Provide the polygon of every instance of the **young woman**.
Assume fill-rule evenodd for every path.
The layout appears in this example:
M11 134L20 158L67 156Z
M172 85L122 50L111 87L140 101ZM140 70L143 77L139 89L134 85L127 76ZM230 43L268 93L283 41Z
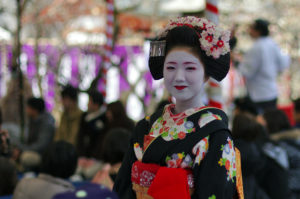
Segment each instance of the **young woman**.
M170 22L160 35L157 41L152 42L150 53L149 65L151 73L154 79L164 78L165 85L168 91L176 100L176 104L167 105L164 109L142 120L137 124L131 140L130 146L116 180L114 189L121 199L164 199L168 198L177 199L220 199L243 198L239 156L234 147L230 132L227 126L228 119L222 110L203 106L202 101L204 83L211 77L219 81L225 77L228 71L230 59L229 39L230 35L205 19L193 17L182 17Z

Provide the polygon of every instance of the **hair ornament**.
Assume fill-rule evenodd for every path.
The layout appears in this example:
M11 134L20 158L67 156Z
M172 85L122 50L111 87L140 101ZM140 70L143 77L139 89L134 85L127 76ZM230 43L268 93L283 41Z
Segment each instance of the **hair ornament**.
M150 46L150 56L153 57L165 56L165 53L166 41L164 40L160 41L151 41Z
M174 20L170 20L170 21L162 32L158 36L159 39L165 38L169 30L179 26L186 26L195 29L198 35L201 49L205 51L207 56L211 56L215 59L218 59L221 55L225 55L230 52L229 39L230 41L230 32L223 30L214 24L206 19L190 16L186 17L179 17ZM152 51L150 51L150 56L164 56L165 45L165 41L155 41L151 43Z

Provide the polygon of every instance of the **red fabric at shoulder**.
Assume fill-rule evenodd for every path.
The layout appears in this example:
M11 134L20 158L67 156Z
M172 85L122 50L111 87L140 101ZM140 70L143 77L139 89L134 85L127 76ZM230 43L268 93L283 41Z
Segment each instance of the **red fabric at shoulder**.
M187 173L188 172L183 169L177 168L171 168L161 167L158 171L154 180L148 191L149 195L156 199L164 199L168 198L177 199L190 199L190 195L189 190L187 179Z

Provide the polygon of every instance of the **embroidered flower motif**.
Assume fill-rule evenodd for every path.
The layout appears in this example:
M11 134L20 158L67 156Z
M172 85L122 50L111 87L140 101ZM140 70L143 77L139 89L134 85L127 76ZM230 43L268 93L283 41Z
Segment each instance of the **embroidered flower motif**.
M150 186L152 182L155 177L155 174L154 174L150 172L145 170L145 171L142 172L140 176L140 185L145 186L143 187L148 187Z
M182 140L183 139L186 137L186 133L182 131L178 134L178 138Z
M218 163L220 166L224 166L227 171L227 181L232 180L233 183L234 181L234 177L236 177L236 164L235 155L235 151L232 140L228 137L227 140L227 144L221 146L222 156L219 161Z
M189 109L187 109L184 113L187 115L185 116L189 116L195 113L195 109L193 108Z
M132 177L137 179L138 177L138 169L137 165L134 164L132 170L132 174L131 172Z
M230 37L230 33L229 31L225 31L218 27L214 24L206 19L194 17L193 16L190 16L186 17L178 17L177 19L173 20L170 21L165 28L159 35L158 37L161 38L166 36L169 30L179 26L187 26L194 29L198 32L199 36L199 40L201 49L205 51L207 55L207 56L211 56L216 59L223 55L227 54L230 50L229 41Z
M208 150L209 143L208 145L209 136L206 137L201 140L193 147L192 151L194 155L196 155L194 163L194 165L196 164L200 165L200 163L204 158Z
M182 163L181 164L181 168L185 168L183 169L187 168L191 168L193 164L193 160L189 154L184 158L184 159Z
M145 135L144 138L144 151L145 151L155 138L156 137L154 137L150 135Z
M139 144L140 143L135 143L134 146L134 151L137 159L141 161L143 156L143 151Z
M190 155L185 155L185 153L183 152L181 153L176 153L171 156L172 157L168 156L166 158L166 163L167 167L172 168L191 168L193 163L193 161Z
M190 129L194 127L194 123L190 121L186 121L188 122L185 122L184 126L186 129Z
M169 118L164 116L160 118L152 125L152 127L150 130L151 136L156 137L160 135L164 140L169 141L177 139L183 139L187 136L186 135L190 133L195 132L195 130L193 122L189 121L187 121L187 118L182 118L175 122L172 118Z
M193 108L186 110L186 111L176 115L172 115L171 110L171 109L175 107L175 105L169 105L165 110L162 116L157 119L152 126L149 132L150 132L149 135L153 137L161 136L165 141L169 141L177 139L182 139L186 138L187 135L196 131L195 125L192 121L188 121L187 118L188 116L193 114L201 110L203 110L203 108Z
M222 118L218 115L214 114L210 112L207 113L202 115L198 122L200 127L201 128L208 124L209 123L215 120L222 120Z
M182 125L184 122L183 118L182 120L181 118L177 123L177 125Z

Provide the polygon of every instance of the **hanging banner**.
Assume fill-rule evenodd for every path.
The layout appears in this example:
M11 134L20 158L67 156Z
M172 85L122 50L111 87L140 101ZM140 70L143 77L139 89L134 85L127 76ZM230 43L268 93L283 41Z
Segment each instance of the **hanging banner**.
M102 80L99 81L98 88L103 94L105 97L106 95L106 91L107 85L106 87L107 82L106 78L107 74L107 71L111 64L111 57L113 48L113 44L114 24L114 1L112 0L107 0L106 3L107 12L106 19L106 38L107 40L105 45L104 48L105 49L103 61L102 76L103 74Z

